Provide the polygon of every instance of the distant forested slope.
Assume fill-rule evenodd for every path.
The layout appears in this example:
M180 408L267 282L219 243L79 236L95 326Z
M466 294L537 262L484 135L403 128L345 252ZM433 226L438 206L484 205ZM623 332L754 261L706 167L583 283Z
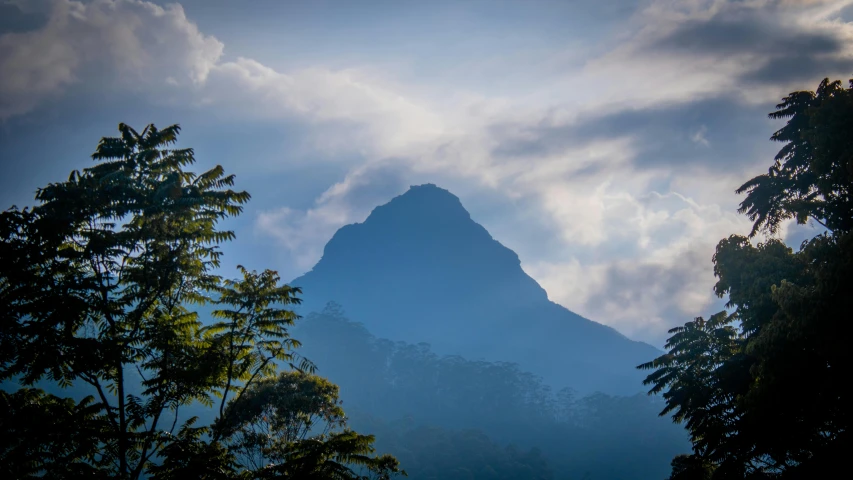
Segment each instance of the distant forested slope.
M669 470L669 460L676 454L690 450L683 428L657 416L663 405L646 395L614 396L601 393L580 396L569 387L554 391L540 378L508 362L472 361L459 356L439 356L426 343L412 344L377 338L361 324L347 320L341 305L331 304L320 313L312 313L299 321L293 335L304 343L300 351L318 365L318 374L340 385L342 399L355 427L376 434L378 447L397 456L413 478L556 478L625 479L664 478Z

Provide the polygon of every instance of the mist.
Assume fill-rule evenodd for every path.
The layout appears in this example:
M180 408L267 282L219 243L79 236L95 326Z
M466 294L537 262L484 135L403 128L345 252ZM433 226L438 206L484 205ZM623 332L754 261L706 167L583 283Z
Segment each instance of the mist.
M853 259L853 145L853 6L849 0L450 1L5 0L0 5L0 479L366 479L793 480L836 476L851 445L849 395Z

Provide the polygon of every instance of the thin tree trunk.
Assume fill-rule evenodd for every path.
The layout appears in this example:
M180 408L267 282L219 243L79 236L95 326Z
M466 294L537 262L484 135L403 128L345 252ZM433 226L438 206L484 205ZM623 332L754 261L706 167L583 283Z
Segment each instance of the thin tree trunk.
M128 471L127 452L128 448L127 441L127 422L125 409L123 364L119 360L118 364L117 381L118 402L120 426L118 442L119 452L119 464L120 478L125 479Z

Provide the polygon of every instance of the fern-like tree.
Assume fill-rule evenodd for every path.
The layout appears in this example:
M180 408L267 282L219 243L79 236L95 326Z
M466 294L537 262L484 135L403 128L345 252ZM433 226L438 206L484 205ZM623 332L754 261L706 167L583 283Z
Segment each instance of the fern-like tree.
M220 220L239 214L250 195L233 189L234 179L219 166L198 175L184 169L194 162L193 149L171 149L180 131L177 125L160 130L149 124L141 133L124 124L119 125L120 136L103 138L92 157L98 164L37 191L38 206L21 210L14 207L0 214L0 380L21 386L16 392L0 391L0 406L7 415L0 416L0 468L16 478L65 478L82 476L134 479L150 474L161 478L182 471L182 478L250 478L261 473L239 462L233 447L221 433L180 414L196 402L214 411L220 423L240 412L230 404L244 405L246 394L272 378L281 363L310 376L314 366L293 351L300 344L289 336L288 329L298 317L286 307L298 303L299 290L282 284L273 270L257 273L241 269L242 279L225 281L216 274L221 255L218 245L235 237L233 232L217 228ZM90 395L78 400L47 394L35 387L46 384L85 390ZM213 320L203 323L196 307L213 304ZM368 464L393 474L397 462L383 457L382 463ZM370 454L369 441L360 452Z
M672 413L674 420L685 423L693 441L694 455L673 460L673 479L786 478L832 478L846 469L846 454L850 447L850 394L847 385L853 373L850 344L853 329L849 320L853 311L853 134L853 80L847 89L839 82L824 80L814 92L793 92L769 116L789 120L771 139L785 143L767 173L747 181L737 192L747 194L739 210L755 222L750 237L734 235L719 242L713 259L718 280L714 290L721 297L728 296L728 309L705 320L700 317L670 331L666 354L638 368L655 370L646 379L653 393L662 393L667 405L661 415ZM796 252L774 236L786 220L820 225L825 232L803 243ZM769 238L757 244L752 241L759 232Z

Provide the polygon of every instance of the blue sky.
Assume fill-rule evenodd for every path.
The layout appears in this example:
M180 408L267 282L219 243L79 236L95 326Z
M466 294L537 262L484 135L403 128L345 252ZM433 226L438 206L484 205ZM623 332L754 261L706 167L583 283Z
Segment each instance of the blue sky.
M183 125L181 145L195 147L200 169L222 163L254 197L244 216L231 222L239 240L226 247L227 265L277 269L291 279L311 268L337 227L364 219L371 209L416 184L435 183L457 194L476 220L519 255L523 266L558 303L635 338L661 345L668 328L721 307L714 295L711 256L719 238L749 231L749 221L735 213L739 199L733 190L751 176L766 171L778 146L766 140L778 125L765 116L788 91L814 89L823 77L847 79L853 75L853 6L850 1L741 0L619 1L253 1L196 0L174 3L121 0L7 0L0 3L0 200L5 206L30 204L35 189L90 164L89 156L100 137L114 134L117 123ZM788 225L781 234L793 245L818 230Z

